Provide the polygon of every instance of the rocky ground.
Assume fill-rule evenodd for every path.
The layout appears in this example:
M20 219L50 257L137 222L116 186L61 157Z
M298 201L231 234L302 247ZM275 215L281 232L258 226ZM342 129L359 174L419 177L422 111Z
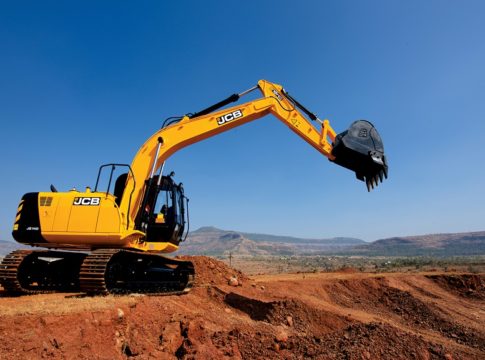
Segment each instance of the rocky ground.
M87 297L76 294L49 294L12 298L0 295L0 359L177 359L385 359L485 359L485 275L447 272L374 274L349 271L345 272L247 276L214 259L203 257L188 257L195 263L197 278L194 289L188 294L180 296L123 296Z

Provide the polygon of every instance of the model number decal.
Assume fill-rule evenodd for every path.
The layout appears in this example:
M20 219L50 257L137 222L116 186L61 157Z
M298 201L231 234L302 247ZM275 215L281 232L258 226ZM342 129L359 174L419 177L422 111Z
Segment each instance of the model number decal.
M230 113L224 115L218 118L217 117L217 121L218 125L222 125L226 123L239 118L243 116L242 110L237 110Z
M98 197L75 197L74 200L73 205L90 206L99 206L100 204L100 198Z

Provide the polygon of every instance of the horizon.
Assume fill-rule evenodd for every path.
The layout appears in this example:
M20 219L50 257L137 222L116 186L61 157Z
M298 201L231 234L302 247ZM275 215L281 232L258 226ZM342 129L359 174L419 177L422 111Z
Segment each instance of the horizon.
M398 238L422 237L436 235L453 235L468 234L485 232L485 230L462 232L429 233L409 235L404 236L396 235L384 238L375 239L369 241L364 239L347 236L323 237L312 238L295 236L291 235L284 234L262 233L240 230L228 229L224 229L208 225L210 226L202 226L194 230L189 231L189 234L205 229L214 229L218 231L229 232L241 233L246 234L263 235L281 237L285 237L308 240L328 240L338 238L342 238L359 240L363 241L367 243L372 243L377 241ZM23 244L18 242L13 239L0 239L0 241L12 242L20 245L31 246L27 244Z

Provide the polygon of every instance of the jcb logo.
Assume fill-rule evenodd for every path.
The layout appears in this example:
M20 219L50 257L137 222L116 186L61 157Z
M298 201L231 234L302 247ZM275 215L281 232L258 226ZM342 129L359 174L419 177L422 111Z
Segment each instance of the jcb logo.
M222 125L226 123L239 118L243 116L242 110L237 110L230 113L224 115L218 118L217 117L217 121L218 125Z
M77 206L81 205L82 206L99 206L100 204L100 198L94 197L75 197L74 200L73 205L77 205Z

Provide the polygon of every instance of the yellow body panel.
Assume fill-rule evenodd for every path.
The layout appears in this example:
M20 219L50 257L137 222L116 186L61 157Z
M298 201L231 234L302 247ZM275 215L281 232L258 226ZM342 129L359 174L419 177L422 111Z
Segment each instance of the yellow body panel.
M122 243L120 243L120 233L101 233L89 232L85 233L81 232L46 232L42 231L42 236L50 243L52 247L58 247L54 244L68 244L74 248L108 247L119 248L124 247Z
M119 209L114 200L114 197L109 197L101 198L101 203L99 209L99 211L96 228L96 233L120 233L121 219Z
M143 251L172 252L177 250L178 246L167 242L149 243L143 241L144 233L133 229L123 229L122 224L122 217L119 208L115 202L115 198L112 194L87 192L69 191L71 192L39 193L39 217L43 237L49 244L37 244L48 247L62 247L82 249L88 249L97 247L126 248L138 249Z
M55 203L57 207L48 213L52 218L50 221L52 222L52 226L51 230L54 232L67 232L70 214L73 199L69 196L62 196L63 193L53 193L52 196L57 199L53 203ZM44 221L48 221L46 217L42 218L41 215L41 228L43 225ZM39 211L42 212L43 211L43 207L39 207ZM42 196L43 192L38 195Z
M65 243L73 245L92 244L98 243L103 245L116 243L120 246L121 232L120 226L121 220L119 209L115 204L113 195L104 193L98 193L71 191L69 192L43 193L39 193L39 215L42 232L42 236L49 242L61 244Z
M43 230L48 231L52 231L55 215L56 210L59 199L59 197L55 197L50 194L40 193L44 195L41 195L39 201L39 215L41 224ZM45 200L48 199L48 201Z
M67 232L72 233L94 233L96 229L96 225L99 211L99 207L87 207L73 206L70 213Z

